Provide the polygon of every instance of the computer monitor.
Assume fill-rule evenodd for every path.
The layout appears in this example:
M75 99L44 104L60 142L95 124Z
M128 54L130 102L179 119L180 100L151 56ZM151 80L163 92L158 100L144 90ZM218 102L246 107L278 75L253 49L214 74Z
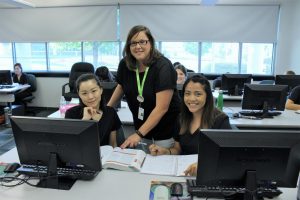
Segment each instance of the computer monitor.
M116 82L101 82L101 87L102 85L103 89L102 97L105 102L108 103L118 83ZM116 106L115 105L115 109L121 108L121 102L118 102Z
M271 112L274 111L284 111L285 107L286 98L288 90L288 86L284 85L274 85L254 84L245 84L243 97L242 102L242 109L255 110L261 110L258 112L252 112L253 115L258 117L265 118L271 118L277 115L281 113L279 112ZM240 113L243 114L243 112Z
M198 165L196 181L197 185L208 186L232 187L243 188L246 195L249 195L247 199L262 199L260 195L263 195L262 190L266 188L289 187L296 187L299 173L300 149L300 131L292 131L256 130L224 130L202 129L199 135L198 161ZM257 196L260 198L253 198Z
M242 95L245 83L251 83L252 75L250 74L224 74L222 75L221 90L226 90L228 91L228 95L232 95L237 96Z
M289 87L289 92L295 87L299 85L300 85L300 75L276 75L275 84L284 85L288 85Z
M79 179L89 180L95 177L102 168L99 149L99 138L97 122L93 121L68 119L56 119L37 117L11 116L11 124L18 153L20 162L22 167L18 169L19 173L26 174L30 176L39 177L40 179L38 186L41 187L67 190L71 188L75 181ZM61 173L64 171L69 173ZM67 176L62 176L64 174Z
M0 85L12 85L13 81L12 83L12 75L10 70L0 70Z

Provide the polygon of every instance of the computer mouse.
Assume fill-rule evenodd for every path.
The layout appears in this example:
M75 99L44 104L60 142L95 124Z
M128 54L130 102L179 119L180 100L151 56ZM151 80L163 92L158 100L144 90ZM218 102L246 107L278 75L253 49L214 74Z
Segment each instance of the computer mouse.
M153 200L169 200L169 192L168 187L163 185L160 185L156 187L154 191L154 196Z
M173 183L171 186L170 191L171 189L171 196L182 196L183 194L183 187L181 183Z
M232 116L232 118L239 118L239 113L233 113Z
M18 163L11 163L7 165L4 170L5 173L12 173L16 171L20 166L20 164Z

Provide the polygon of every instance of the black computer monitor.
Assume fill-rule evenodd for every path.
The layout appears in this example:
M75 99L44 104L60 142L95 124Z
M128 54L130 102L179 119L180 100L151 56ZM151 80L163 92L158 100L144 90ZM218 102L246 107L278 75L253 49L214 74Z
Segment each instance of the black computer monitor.
M261 110L258 112L252 112L253 115L258 117L265 118L271 118L277 115L281 113L275 111L284 111L287 94L288 90L288 86L284 85L275 85L253 84L245 84L244 91L244 93L242 101L242 109L255 110ZM243 114L243 112L240 113ZM276 112L271 112L274 111Z
M252 130L224 130L202 129L199 135L198 165L196 181L197 185L208 186L232 187L243 188L246 195L251 195L246 199L263 199L261 198L253 198L262 195L261 191L266 188L287 187L296 187L299 172L300 150L300 131L292 131ZM231 197L235 195L233 193Z
M223 90L228 91L228 95L233 95L235 96L242 95L245 83L251 83L252 75L250 74L224 74L222 75L221 90Z
M17 170L21 173L36 177L40 177L39 187L62 189L69 190L77 179L82 179L89 180L95 177L102 168L99 149L99 138L97 122L93 121L66 119L56 119L36 117L12 116L11 119L11 125L21 165L23 166ZM62 176L62 169L65 171L69 171L73 175Z
M289 87L289 92L295 87L299 85L300 85L300 75L276 75L275 84L284 85L288 85Z
M10 70L0 70L0 85L12 85L12 75Z

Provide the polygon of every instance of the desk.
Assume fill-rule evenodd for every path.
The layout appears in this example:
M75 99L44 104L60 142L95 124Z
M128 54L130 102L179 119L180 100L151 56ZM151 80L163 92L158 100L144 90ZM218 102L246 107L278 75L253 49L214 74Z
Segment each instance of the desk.
M55 199L60 200L73 200L92 199L115 200L145 200L149 199L149 193L151 180L170 181L185 181L185 177L178 177L162 176L141 174L137 172L129 172L113 170L107 170L105 169L100 172L96 178L91 181L77 181L69 191L56 190L52 189L45 189L32 187L25 184L12 188L7 188L0 185L0 195L1 199L16 200L28 200L26 199L35 200L51 200ZM287 200L296 199L297 188L282 188L283 194L273 200ZM11 162L16 162L18 159L16 148L14 148L0 157L0 161ZM198 197L193 199L199 199Z
M243 96L230 96L227 94L223 94L224 106L229 107L239 107L241 106L241 102L243 98ZM214 99L217 99L219 94L219 92L218 91L214 91L213 94Z
M6 102L4 103L10 102L10 103L15 101L15 98L14 93L19 90L23 90L28 88L31 86L28 84L23 85L17 84L13 84L16 86L12 88L0 89L0 102Z

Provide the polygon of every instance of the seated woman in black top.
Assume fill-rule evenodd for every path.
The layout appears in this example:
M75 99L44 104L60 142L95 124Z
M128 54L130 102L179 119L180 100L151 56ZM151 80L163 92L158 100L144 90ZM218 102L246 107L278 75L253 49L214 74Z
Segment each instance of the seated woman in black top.
M181 126L180 131L175 137L175 143L173 147L168 149L155 145L148 146L152 155L175 154L181 154L185 155L190 154L198 154L198 134L201 134L200 129L231 129L228 116L226 114L214 107L213 98L209 82L205 77L196 75L188 79L187 79L183 86L183 94L184 100L181 105L180 126ZM186 175L195 175L197 172L197 163L194 163L185 171Z
M94 74L84 74L77 78L76 85L77 91L79 95L80 99L80 105L73 107L66 111L65 118L77 119L88 120L94 120L99 121L98 126L99 133L100 145L106 145L117 146L116 139L117 130L121 127L121 123L119 118L116 112L113 107L104 106L105 104L101 99L101 94L102 96L103 89L99 80Z
M23 73L22 67L20 63L16 63L15 65L14 63L14 72L13 81L14 83L18 83L24 85L24 84L28 84L28 80L26 75L27 74ZM22 99L26 97L31 95L30 89L24 89L26 90L21 90L15 93L15 104L22 104Z

